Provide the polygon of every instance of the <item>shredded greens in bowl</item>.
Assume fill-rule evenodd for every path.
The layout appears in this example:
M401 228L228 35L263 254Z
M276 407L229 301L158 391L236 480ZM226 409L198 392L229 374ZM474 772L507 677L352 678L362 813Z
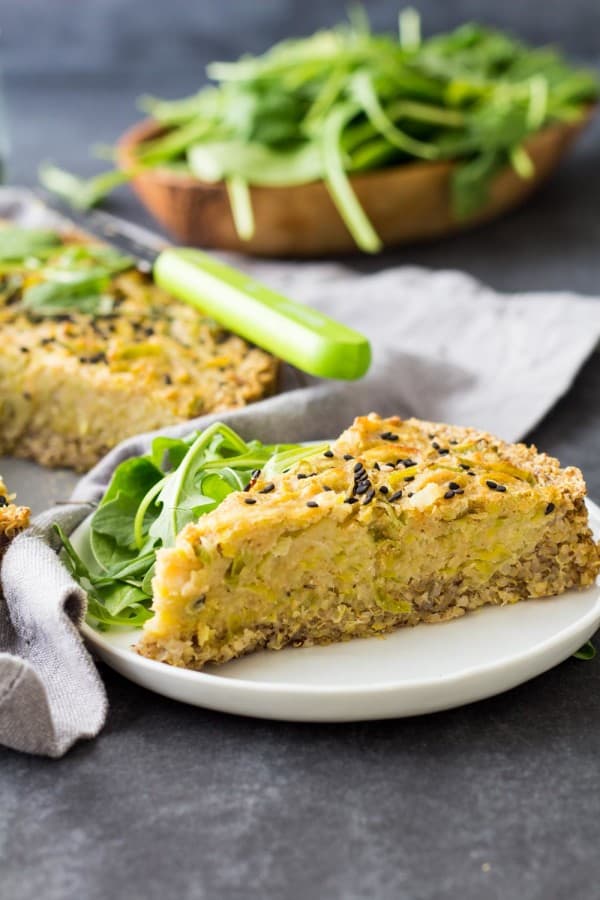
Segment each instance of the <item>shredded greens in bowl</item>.
M205 430L180 439L160 436L154 439L149 453L125 460L116 468L108 488L90 520L88 553L84 561L60 526L55 526L63 544L65 560L73 576L88 593L88 622L101 629L113 626L140 627L151 615L151 586L157 549L174 545L177 534L189 523L217 507L228 494L245 489L260 470L273 474L283 471L295 463L327 449L329 445L263 444L257 440L247 442L225 424L215 423Z
M352 12L349 23L308 37L283 41L258 57L244 56L236 62L215 62L208 66L208 76L216 83L183 100L142 99L140 106L164 128L161 135L140 145L136 167L130 172L107 172L87 181L48 165L39 174L44 185L81 207L91 206L117 185L145 169L166 168L194 175L203 182L226 182L234 220L241 239L252 238L254 223L249 186L256 185L284 187L323 179L340 214L361 250L376 252L382 243L355 195L348 175L415 161L457 160L453 181L453 203L456 216L466 218L485 204L490 183L499 169L510 164L522 178L531 178L535 167L524 146L526 138L551 123L579 121L588 104L598 98L600 83L594 72L572 68L554 48L532 48L502 32L472 23L423 41L418 13L409 8L400 13L398 35L373 34L364 10L359 7Z

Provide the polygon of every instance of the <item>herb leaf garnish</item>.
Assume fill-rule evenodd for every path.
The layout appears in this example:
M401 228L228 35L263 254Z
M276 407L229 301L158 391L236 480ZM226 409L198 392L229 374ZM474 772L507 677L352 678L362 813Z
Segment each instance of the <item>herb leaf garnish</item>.
M585 661L589 661L595 658L596 654L596 648L591 640L585 644L576 652L573 654L574 658Z
M34 231L8 228L0 231L0 263L3 257L12 267L13 283L10 290L21 290L21 308L33 317L56 317L76 312L85 313L96 317L108 315L114 310L114 299L111 282L115 275L132 267L135 260L120 254L112 248L93 244L63 245L61 236L54 232Z
M34 257L44 258L61 244L62 240L59 234L51 230L14 227L6 227L1 230L0 251L0 262L14 262Z

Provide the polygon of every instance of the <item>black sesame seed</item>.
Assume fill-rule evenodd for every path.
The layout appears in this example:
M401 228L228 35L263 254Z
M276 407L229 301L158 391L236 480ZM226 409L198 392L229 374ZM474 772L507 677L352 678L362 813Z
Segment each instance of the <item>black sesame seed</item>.
M311 501L307 501L306 506L312 508L318 508L319 504L316 501L310 500Z
M467 475L474 477L475 477L476 473L475 472L470 470L470 471L467 472Z
M506 492L507 489L505 485L501 484L497 484L496 489L497 492L501 492L502 493Z
M167 373L163 375L164 384L168 385L172 385L172 380L171 376Z
M380 434L381 439L393 442L397 442L399 440L399 436L389 431Z
M458 444L458 441L456 440L451 440L450 439L449 444L454 446Z
M326 450L323 455L328 458L333 458L334 454L333 451L329 450Z
M353 466L353 471L358 474L359 473L365 470L362 462L358 462Z
M402 460L401 459L402 465L406 468L408 468L417 465L415 461L410 458L406 458Z
M389 499L390 502L393 502L402 498L403 492L401 489L391 495Z
M257 469L259 468L252 470L251 475L251 476L253 479L257 478L260 474L261 473L261 469Z
M455 496L455 492L452 490L447 490L444 495L444 499L451 499Z
M466 471L468 471L470 468L469 464L463 464L460 464L460 468Z
M410 498L415 495L414 494L413 492L412 492L408 492L407 497Z
M0 507L5 507L9 505L6 496L2 495L0 495Z
M350 454L344 454L343 459L347 461L354 459L354 457Z
M551 502L547 504L545 511L545 515L549 515L550 514L554 511L555 507L554 503Z
M440 445L435 441L433 441L432 445L433 449L438 450L440 449Z
M404 480L406 483L411 482L415 480L415 476L409 476L404 479Z
M380 467L378 462L375 462L373 467L376 471L380 471Z
M491 480L486 480L486 485L492 490L496 490L498 485L495 481Z
M379 489L380 492L385 495L389 493L389 489L387 485L382 485Z
M269 493L275 489L275 487L274 483L269 483L259 490L259 493L264 494L265 494Z
M344 503L353 504L358 502L358 498L354 497L347 497L346 499L345 497Z
M327 485L323 485L323 490L326 491L332 491L333 489L331 486Z
M365 495L363 505L365 505L369 503L373 500L375 493L374 489L370 488Z
M296 477L298 478L296 479L304 479L308 478L308 475L304 473L298 473Z
M370 482L362 482L357 485L355 485L354 492L359 495L366 493L370 487Z
M206 598L206 594L200 594L191 604L191 610L199 610L205 604Z
M438 450L438 452L440 456L444 455L448 455L450 451L446 448L442 448Z
M458 495L460 494L464 494L464 489L460 488L454 490L454 493Z
M244 501L245 503L251 505L256 503L257 502L255 498L247 497L249 498L245 498Z
M453 481L451 481L448 486L450 489L455 490L455 491L460 489L460 485L457 483Z

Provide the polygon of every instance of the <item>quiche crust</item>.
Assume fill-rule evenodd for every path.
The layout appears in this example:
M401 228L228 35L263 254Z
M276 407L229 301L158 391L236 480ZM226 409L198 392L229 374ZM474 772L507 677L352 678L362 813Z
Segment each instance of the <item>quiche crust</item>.
M137 649L141 654L177 666L199 669L209 663L222 663L256 649L328 643L389 632L399 626L453 619L485 604L503 605L527 599L545 597L593 584L600 568L600 552L588 524L584 481L578 468L561 468L558 461L523 444L510 445L475 429L374 415L357 418L325 454L305 460L267 483L261 475L248 491L230 494L218 508L182 530L173 548L159 550L154 585L153 618L147 622Z

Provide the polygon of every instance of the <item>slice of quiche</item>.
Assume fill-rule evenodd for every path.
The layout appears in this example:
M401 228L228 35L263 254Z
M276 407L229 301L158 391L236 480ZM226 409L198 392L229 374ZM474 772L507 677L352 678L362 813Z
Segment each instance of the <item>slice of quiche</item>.
M502 605L592 585L600 568L600 552L588 525L584 482L580 471L522 444L509 445L482 431L415 420L385 419L374 414L360 418L323 454L307 459L274 479L258 478L247 491L229 495L219 507L179 533L175 547L159 551L154 585L153 618L147 622L138 650L143 655L178 666L199 669L208 663L221 663L256 649L319 644L384 633L400 626L451 619L485 604Z
M30 510L26 507L21 507L14 504L13 499L8 493L6 486L0 476L0 563L9 543L18 533L26 528L29 524Z
M132 435L190 419L201 414L243 406L274 391L278 370L277 360L161 290L149 277L104 245L92 243L83 236L24 229L0 229L0 411L0 453L30 458L49 466L68 466L84 472L117 443Z

